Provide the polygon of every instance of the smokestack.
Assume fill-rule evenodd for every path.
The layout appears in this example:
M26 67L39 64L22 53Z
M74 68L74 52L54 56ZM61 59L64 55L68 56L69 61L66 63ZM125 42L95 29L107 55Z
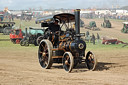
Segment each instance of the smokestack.
M76 9L74 12L75 16L75 26L76 34L80 34L80 9ZM80 37L79 35L77 39L78 39L79 41Z

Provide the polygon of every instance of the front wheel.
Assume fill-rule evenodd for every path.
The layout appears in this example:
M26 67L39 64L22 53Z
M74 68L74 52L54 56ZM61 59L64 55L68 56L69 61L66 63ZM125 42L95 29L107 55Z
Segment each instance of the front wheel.
M95 70L97 64L97 60L94 54L90 51L89 51L86 56L86 60L85 61L87 65L87 67L88 69L93 71L94 70Z
M74 58L70 52L65 52L67 53L64 53L62 61L63 65L63 68L66 70L64 71L71 72L74 65Z

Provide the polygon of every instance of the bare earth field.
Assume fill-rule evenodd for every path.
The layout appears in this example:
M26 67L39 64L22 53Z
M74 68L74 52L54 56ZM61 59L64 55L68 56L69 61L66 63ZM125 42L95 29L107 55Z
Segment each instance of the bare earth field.
M85 64L81 65L78 65L76 69L73 69L72 73L68 73L63 70L62 64L53 64L52 68L50 69L42 69L40 65L39 64L37 55L38 47L31 45L28 47L21 47L21 46L17 44L13 44L9 41L0 41L0 85L128 85L128 46L122 48L123 45L103 45L95 44L97 45L88 44L87 42L87 51L91 50L92 51L94 52L98 60L98 64L96 70L94 71L90 71L87 69ZM100 26L100 24L104 21L101 19L94 19L96 22L98 27L101 28L101 31L89 31L94 34L99 33L101 37L106 36L117 38L123 41L128 42L128 34L124 34L119 31L122 29L122 21L114 20L110 21L112 22L112 29L105 29ZM82 19L84 20L87 25L91 19L85 20L87 19ZM83 32L87 31L86 30L81 28L82 33ZM4 35L0 34L0 38Z

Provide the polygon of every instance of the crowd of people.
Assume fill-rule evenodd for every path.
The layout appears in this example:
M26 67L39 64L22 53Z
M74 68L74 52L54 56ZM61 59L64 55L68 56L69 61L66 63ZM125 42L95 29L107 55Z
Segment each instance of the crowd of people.
M86 31L86 33L85 40L94 44L93 45L97 44L96 43L96 39L98 44L99 42L100 44L100 39L101 39L99 34L97 33L96 37L97 36L96 38L95 35L92 33L91 35L89 31Z
M113 14L98 14L98 15L94 13L84 13L86 14L81 14L81 17L84 18L89 19L98 18L102 18L107 17L105 18L113 19L124 20L128 20L128 15L123 15L115 14L111 15Z

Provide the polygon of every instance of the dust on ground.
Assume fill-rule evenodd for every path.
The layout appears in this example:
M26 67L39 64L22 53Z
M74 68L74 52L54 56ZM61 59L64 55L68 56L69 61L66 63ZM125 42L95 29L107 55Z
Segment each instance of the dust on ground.
M22 50L19 48L15 50L11 50L11 46L8 48L0 48L0 85L128 85L128 48L123 48L119 49L119 48L112 50L106 50L108 51L102 50L99 51L95 50L94 52L98 60L98 64L96 70L97 71L90 71L85 67L87 66L83 64L83 66L79 65L78 65L76 69L73 69L72 73L69 73L65 72L62 66L62 64L53 64L52 68L50 69L43 69L39 64L37 54L38 47L31 47L35 49L29 50L28 49L32 46L28 47L21 47L26 49ZM112 21L112 29L107 29L101 28L102 27L100 25L103 20L98 20L96 19L97 26L100 27L101 29L101 31L95 31L97 32L92 31L95 33L99 32L98 33L103 36L108 36L115 37L119 39L128 39L128 34L124 34L119 31L122 29L122 23L120 22ZM87 20L84 21L86 22L91 21L91 19ZM83 31L85 31L85 29L80 29ZM11 43L10 41L6 41L6 42L10 42ZM12 46L14 45L13 43Z

